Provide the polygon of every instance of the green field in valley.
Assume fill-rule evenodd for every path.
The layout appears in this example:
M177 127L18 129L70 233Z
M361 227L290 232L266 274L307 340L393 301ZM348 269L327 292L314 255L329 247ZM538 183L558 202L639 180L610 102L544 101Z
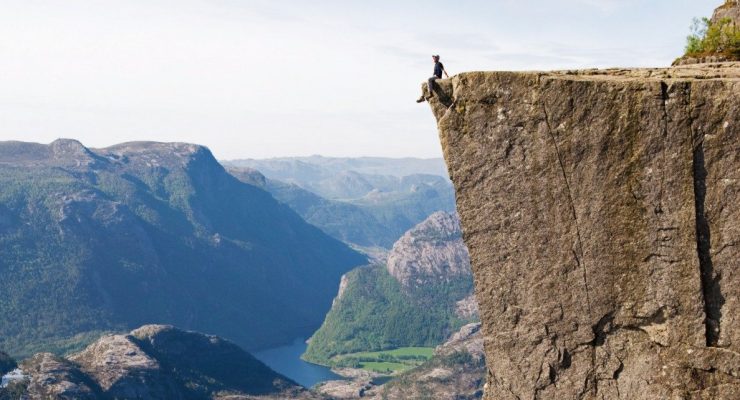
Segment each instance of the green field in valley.
M387 374L392 374L404 371L419 365L431 358L434 351L434 347L404 347L396 349L373 352L361 352L348 354L338 355L331 359L332 364L336 366L356 368L361 368L370 371Z

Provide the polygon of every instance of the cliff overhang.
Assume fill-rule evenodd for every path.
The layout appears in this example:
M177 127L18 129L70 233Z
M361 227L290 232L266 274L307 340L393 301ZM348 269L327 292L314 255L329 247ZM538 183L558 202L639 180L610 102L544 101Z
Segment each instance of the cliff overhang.
M551 398L737 398L740 394L740 271L740 101L740 63L716 63L657 69L619 69L543 72L473 72L438 81L430 105L437 120L443 150L456 191L457 204L472 262L489 370L486 399Z

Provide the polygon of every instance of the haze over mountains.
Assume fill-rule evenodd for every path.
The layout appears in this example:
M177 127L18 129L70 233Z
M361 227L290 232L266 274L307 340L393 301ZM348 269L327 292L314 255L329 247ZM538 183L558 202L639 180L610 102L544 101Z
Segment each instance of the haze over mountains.
M320 325L335 293L341 275L367 259L300 218L295 212L258 187L242 183L226 172L205 147L178 143L127 143L103 149L88 149L75 140L58 140L48 145L17 142L0 142L0 264L0 294L0 347L14 355L27 355L39 348L62 351L78 347L107 330L126 330L148 323L168 323L184 328L216 333L249 348L265 347L309 335Z
M322 196L329 198L342 197L329 190L322 190L323 185L316 183L329 181L336 179L337 175L355 173L361 176L391 176L400 177L421 174L447 177L447 170L443 158L431 158L427 159L411 158L359 157L355 158L337 157L326 157L315 155L307 157L287 157L263 159L244 159L224 161L225 165L241 167L250 167L258 170L270 178L301 185L306 185Z
M257 160L252 159L225 161L224 165L235 177L268 190L273 196L291 207L305 219L336 238L362 248L378 247L389 249L402 234L435 211L455 211L454 193L442 159L332 158L314 156Z

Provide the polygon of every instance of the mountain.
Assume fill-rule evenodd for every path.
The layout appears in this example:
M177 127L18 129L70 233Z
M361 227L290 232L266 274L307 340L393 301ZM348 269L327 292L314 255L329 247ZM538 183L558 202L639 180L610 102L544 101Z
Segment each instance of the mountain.
M309 156L311 157L290 157L263 159L246 159L225 161L224 165L255 168L271 178L292 183L307 182L319 182L350 171L360 175L379 176L391 176L400 177L419 174L447 177L447 170L444 160L440 158L421 159L415 158L354 157L356 158L340 157ZM322 193L323 197L332 198L333 196Z
M308 158L228 161L224 163L232 174L245 182L262 186L280 201L288 205L309 222L317 226L334 237L360 247L377 247L390 248L403 233L437 210L454 212L454 194L441 160L389 159L334 159L319 157ZM417 173L418 171L435 171L440 174ZM373 161L371 167L366 166L369 160ZM378 172L389 173L385 175L374 174ZM389 164L383 167L383 161Z
M303 357L308 361L327 365L344 366L343 362L351 362L351 358L333 358L338 355L367 351L374 351L409 346L434 346L442 342L462 325L476 318L477 311L471 311L470 303L473 286L467 251L463 242L457 216L444 212L437 212L404 235L394 246L389 256L387 265L375 265L356 269L344 276L337 296L322 326L312 337Z
M328 200L294 184L288 184L277 180L269 179L256 170L244 167L227 167L229 172L243 182L251 184L268 191L278 200L287 205L308 222L318 227L331 236L347 243L366 248L379 247L390 247L398 236L397 230L390 228L383 223L364 207L340 201Z
M444 212L435 212L424 221L407 232L395 243L387 261L388 272L408 291L417 290L424 286L453 281L471 276L469 255L462 238L462 233L459 220L455 215Z
M710 63L668 68L626 69L541 72L466 72L437 84L438 93L430 103L438 124L441 142L457 193L457 205L473 265L488 367L484 399L740 399L740 197L740 63Z
M101 331L119 331L149 323L166 323L216 333L250 349L278 344L311 334L321 323L343 273L366 262L365 258L306 222L264 190L243 183L228 174L205 147L190 144L139 142L122 144L103 149L88 149L75 140L58 140L48 145L17 142L0 142L0 276L0 294L0 347L17 356L41 350L70 351L98 336Z
M20 367L27 379L13 384L13 390L33 399L135 399L150 400L157 399L231 399L319 399L319 397L270 369L251 355L232 343L222 338L177 329L171 326L147 325L126 334L106 335L91 344L81 352L65 358L48 353L40 353L22 362Z

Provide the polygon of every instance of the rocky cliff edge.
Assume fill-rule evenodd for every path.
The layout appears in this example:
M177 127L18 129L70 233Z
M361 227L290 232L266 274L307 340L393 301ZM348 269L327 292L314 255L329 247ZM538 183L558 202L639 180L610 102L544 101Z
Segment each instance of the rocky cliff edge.
M456 193L464 239L469 249L480 308L488 371L485 399L740 399L740 392L740 198L740 63L719 63L660 69L620 69L547 72L470 72L440 81L430 105L438 122L440 139Z

